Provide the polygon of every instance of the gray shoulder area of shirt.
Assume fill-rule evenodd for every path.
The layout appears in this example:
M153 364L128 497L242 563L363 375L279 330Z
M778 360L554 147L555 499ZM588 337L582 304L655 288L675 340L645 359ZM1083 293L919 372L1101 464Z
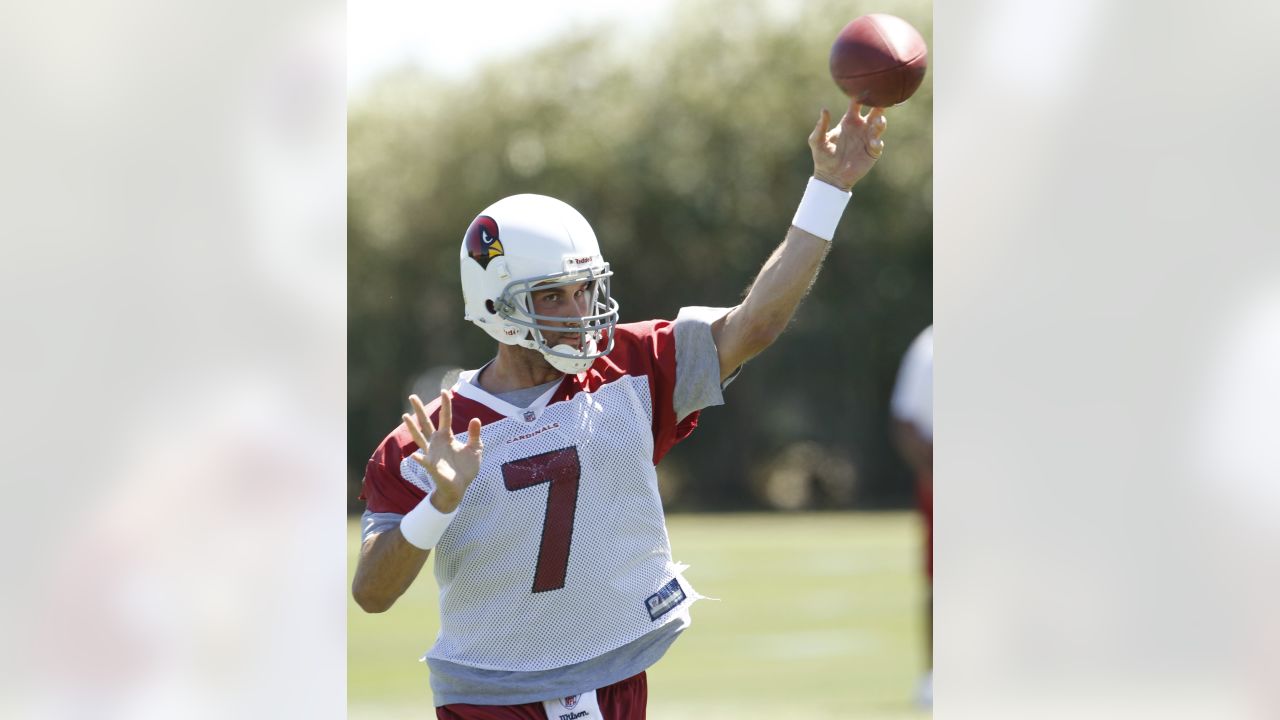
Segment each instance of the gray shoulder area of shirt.
M742 368L737 369L724 383L720 383L720 365L718 353L711 330L712 324L728 313L731 308L688 306L680 310L675 321L674 331L676 350L676 382L673 394L673 406L678 422L693 412L712 406L724 404L723 390L737 377Z
M365 510L361 518L361 540L363 544L371 535L381 533L398 526L403 515L389 512L376 513Z

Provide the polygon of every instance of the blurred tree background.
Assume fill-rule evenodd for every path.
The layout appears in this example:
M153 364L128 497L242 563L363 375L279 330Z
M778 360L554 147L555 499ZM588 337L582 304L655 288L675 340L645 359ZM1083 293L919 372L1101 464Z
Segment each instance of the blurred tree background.
M526 191L550 195L572 204L590 221L615 272L614 287L623 322L674 317L682 305L734 305L785 232L813 166L806 141L822 106L838 117L846 103L826 71L829 46L842 25L865 12L890 12L909 20L930 42L932 5L920 2L813 2L788 5L760 2L692 2L681 6L644 42L620 42L608 28L581 29L536 50L488 64L463 80L447 80L410 68L387 74L350 102L348 123L349 487L351 512L364 509L356 498L367 457L405 411L409 391L433 395L446 369L478 367L493 356L495 343L463 318L457 256L463 232L477 212L501 197ZM879 508L909 506L914 485L889 443L887 407L899 360L913 337L932 320L932 69L914 98L889 112L886 155L855 191L822 272L788 331L726 390L727 405L704 411L699 429L665 458L658 471L669 510Z

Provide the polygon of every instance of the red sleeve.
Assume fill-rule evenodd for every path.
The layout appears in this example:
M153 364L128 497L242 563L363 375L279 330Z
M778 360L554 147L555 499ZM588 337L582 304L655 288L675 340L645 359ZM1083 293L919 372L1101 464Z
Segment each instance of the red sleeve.
M676 375L675 323L666 319L617 325L615 351L606 357L621 366L630 375L648 375L653 413L654 464L656 465L675 444L689 435L697 425L699 412L693 412L677 424L673 404Z
M400 472L401 461L418 449L403 423L379 445L367 463L360 499L365 500L368 511L378 513L387 512L405 514L415 507L426 496L425 492L403 478Z

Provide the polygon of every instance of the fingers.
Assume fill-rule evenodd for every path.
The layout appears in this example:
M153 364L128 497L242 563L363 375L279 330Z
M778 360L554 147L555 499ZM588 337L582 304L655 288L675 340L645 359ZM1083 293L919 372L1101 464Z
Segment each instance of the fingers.
M882 135L887 126L887 117L885 116L883 108L873 108L871 112L867 117L867 122L871 129L873 137L878 138Z
M437 426L433 424L421 400L414 394L409 397L416 417L402 413L402 418L416 444L425 451L430 442L429 436L437 432ZM446 391L442 391L438 430L452 436L452 410L451 395ZM480 438L481 423L478 418L472 418L468 424L468 445L478 448L483 447Z
M415 443L421 449L412 455L413 459L426 469L431 470L424 452L430 447L426 436L434 433L434 428L421 401L415 393L409 397L416 416L416 421L407 413L402 415L402 419L408 428Z
M866 147L866 151L872 158L877 159L882 155L885 145L884 141L881 137L887 127L887 119L883 108L873 108L867 117L867 122L870 132Z
M418 420L418 426L424 435L429 435L435 433L435 428L430 420L423 404L416 394L410 396L410 401ZM425 443L422 447L425 447Z
M861 114L861 104L856 101L851 101L850 106L842 119L842 125L852 128L857 126L862 123L863 118Z
M425 450L428 446L428 442L423 433L408 413L402 415L402 418L406 426L407 426L414 441L420 448Z
M440 394L441 402L439 413L439 427L447 433L452 433L452 417L451 398L447 390L442 390Z
M847 113L835 127L830 127L830 116L827 110L823 109L823 115L827 122L823 128L829 128L824 135L825 141L830 145L836 145L838 140L842 133L842 129L849 119Z
M827 138L828 130L830 126L830 115L827 109L823 108L820 113L817 123L809 138L810 145L816 147L819 142Z

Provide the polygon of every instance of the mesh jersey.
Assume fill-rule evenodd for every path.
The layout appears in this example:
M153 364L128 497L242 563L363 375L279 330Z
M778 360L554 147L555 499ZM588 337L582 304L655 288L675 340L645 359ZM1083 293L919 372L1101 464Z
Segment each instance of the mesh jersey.
M676 371L672 322L657 321L617 326L615 350L581 374L567 377L527 409L515 408L472 385L468 373L454 386L454 432L462 435L470 417L480 417L485 451L480 473L465 494L457 515L435 548L435 577L440 588L441 632L427 657L474 667L506 671L546 670L588 660L621 646L677 618L697 596L672 563L654 464L697 425L696 411L677 423L671 400ZM364 494L371 512L408 512L431 489L430 478L410 456L417 449L403 424L382 443L369 463ZM427 408L438 419L438 400Z

